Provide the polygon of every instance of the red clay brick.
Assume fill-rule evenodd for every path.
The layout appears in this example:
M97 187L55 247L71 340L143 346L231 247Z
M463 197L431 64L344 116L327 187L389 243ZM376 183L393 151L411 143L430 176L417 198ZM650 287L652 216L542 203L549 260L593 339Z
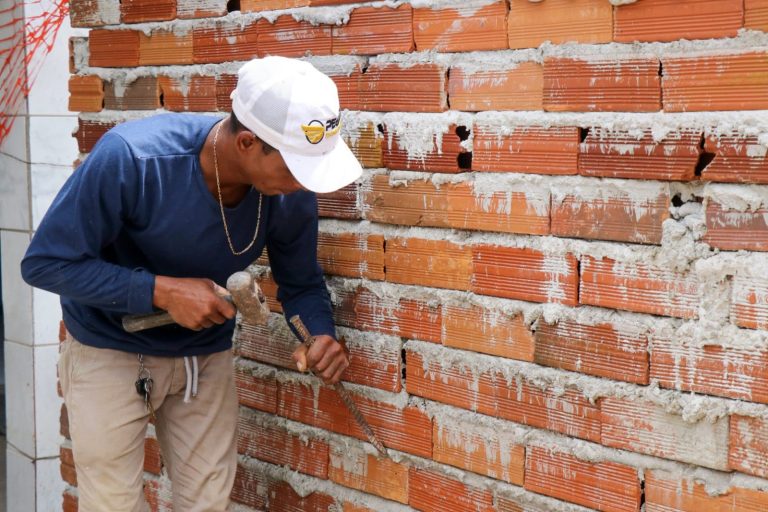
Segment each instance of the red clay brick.
M324 218L353 219L362 219L362 213L358 201L358 185L354 183L336 191L331 193L317 195L319 217Z
M477 352L518 360L533 361L535 344L533 334L521 314L512 315L474 305L460 306L444 306L443 323L443 344L448 347Z
M77 476L72 452L71 448L66 448L62 446L60 449L60 474L63 481L72 486L77 487Z
M216 78L216 102L217 110L231 112L231 103L230 94L235 89L237 82L237 75L227 74L222 74Z
M764 478L768 477L768 422L762 418L754 418L735 415L730 415L730 438L728 460L728 468L734 470Z
M252 59L257 53L258 45L258 23L254 22L244 26L236 25L232 26L220 25L213 27L197 27L192 30L193 44L193 62L198 63L216 63Z
M478 512L494 512L493 495L489 489L476 488L442 474L432 471L410 468L410 477L409 504L414 508L423 512L467 511Z
M163 465L162 458L160 451L159 441L154 437L148 437L145 439L144 452L145 452L144 459L144 471L160 476Z
M68 110L72 112L98 112L102 110L104 105L104 87L101 77L94 75L76 75L70 77L68 83L69 97L68 106Z
M565 453L558 453L546 448L528 446L526 457L526 471L525 488L530 491L554 497L604 512L635 512L640 509L642 493L637 469L629 466L612 462L587 462Z
M759 110L768 108L768 75L764 71L768 65L768 52L694 57L666 58L662 60L663 68L663 107L666 112L701 111L712 110Z
M410 67L402 67L398 64L382 63L373 63L361 77L360 88L360 109L368 111L438 112L447 111L447 71L444 67L433 64L417 64Z
M649 378L648 333L644 330L630 326L619 326L608 322L591 325L568 319L563 319L553 324L548 324L542 319L536 328L534 361L538 364L610 379L648 385Z
M176 18L176 0L121 0L120 5L121 21L124 23L137 23L153 21L169 21Z
M104 9L98 0L70 0L69 5L71 27L77 27L90 28L116 24L120 23L120 12L115 9Z
M235 369L235 380L240 404L255 409L275 414L277 411L278 387L274 372L253 372L248 367L237 365Z
M768 0L744 0L744 28L756 30L768 31Z
M240 9L243 13L250 12L280 10L298 7L310 6L310 0L241 0L240 5Z
M354 70L346 74L342 74L336 73L330 70L324 72L333 80L337 87L341 109L360 110L360 82L362 74L360 67L356 65Z
M343 233L327 233L321 232L318 236L318 261L325 273L341 276L366 278L373 280L384 280L384 236L375 234Z
M470 1L459 9L419 8L413 10L414 37L417 51L433 50L444 52L462 52L484 50L496 50L508 48L506 16L509 10L505 1L497 1L490 4Z
M469 230L493 231L542 235L549 233L549 193L533 190L527 193L523 190L510 192L504 185L499 185L499 192L488 194L476 192L473 183L455 183L435 184L428 180L409 180L406 185L390 184L389 175L381 174L373 177L370 190L364 194L364 203L367 207L366 219L376 222L410 226L441 227Z
M533 302L558 303L575 306L578 301L578 261L571 253L562 256L545 254L537 250L526 248L504 247L487 245L472 246L472 279L471 290L476 293L503 297Z
M651 378L658 380L662 387L745 400L753 402L768 403L768 352L749 348L741 348L712 345L698 346L678 341L659 339L654 342L651 357Z
M713 160L702 170L702 179L721 182L768 184L768 152L765 145L759 144L757 136L740 136L736 133L729 135L722 135L706 137L704 149L715 156Z
M579 303L610 308L682 318L695 318L698 313L698 283L694 277L643 263L626 263L604 258L600 260L589 256L584 256L581 261L581 278L579 288Z
M63 493L62 510L64 512L78 512L78 500L77 496L75 496L66 491Z
M144 487L144 495L150 510L157 511L170 510L172 507L172 494L170 480L167 478L158 478L145 478Z
M465 368L456 366L444 368L439 360L425 364L424 356L412 350L406 350L406 388L408 393L457 407L531 426L563 433L569 436L598 441L600 437L599 409L590 403L580 392L569 389L562 393L551 389L544 391L522 379L507 380L500 372L487 371L474 376Z
M193 63L193 38L191 33L181 35L169 30L158 30L153 32L148 36L142 32L139 35L139 65L144 66L167 65L184 65Z
M176 10L178 19L209 18L217 18L227 15L227 0L177 0Z
M306 55L331 55L331 26L315 25L305 21L297 21L290 14L277 17L273 24L265 18L258 21L258 41L257 45L259 58L270 55L278 55L288 57L302 57Z
M364 492L402 503L408 503L408 467L391 459L381 457L377 454L372 453L361 447L351 446L347 443L332 443L330 449L330 459L328 479L341 485Z
M270 481L268 488L268 503L266 509L270 512L327 512L333 510L335 503L335 498L317 491L303 497L295 492L291 485L286 482Z
M238 437L237 441L238 453L277 465L290 467L292 470L324 479L328 478L329 462L329 446L327 442L320 439L312 438L307 439L275 425L270 425L265 422L257 421L250 417L241 415L238 421Z
M713 422L704 420L696 423L685 422L679 415L666 412L663 407L652 403L619 398L605 398L600 401L602 432L601 443L605 446L642 453L672 460L723 470L727 469L728 445L728 418L722 418Z
M279 388L279 399L278 414L293 420L309 424L322 429L367 440L365 436L349 411L333 388L321 385L319 381L311 386L296 382L281 382ZM360 411L384 445L391 448L427 458L431 457L431 420L423 411L413 406L399 407L359 395L349 390Z
M574 175L578 173L578 165L580 130L575 127L515 127L508 132L500 133L500 129L480 125L476 125L474 132L472 170L479 171L495 171L558 175Z
M435 420L433 431L433 459L438 462L511 483L519 486L523 486L525 461L525 447L510 440L509 435L486 428L481 429L475 425L445 421L441 423Z
M590 61L562 58L547 58L544 64L544 85L543 102L545 111L609 111L632 112L654 112L661 110L661 81L659 75L659 61L655 58L616 60Z
M337 291L337 295L342 297L344 305L336 304L336 312L349 307L350 312L337 319L337 323L365 331L374 331L401 337L439 343L441 339L442 308L438 305L431 304L425 300L411 299L407 297L383 297L365 287L359 287L353 292L341 293Z
M334 54L350 54L373 55L388 53L405 53L413 51L414 47L413 34L413 10L410 4L405 4L396 8L384 7L358 7L350 13L348 24L340 26L334 26L332 30L332 49Z
M731 295L731 312L732 320L737 326L753 329L768 330L768 279L752 276L737 276L733 277L733 291Z
M459 165L459 156L466 151L461 146L461 140L457 132L456 126L451 126L449 130L433 137L434 143L433 149L424 155L414 156L409 155L406 149L400 146L400 136L390 133L385 129L383 136L384 143L382 147L383 165L377 166L397 170L408 170L449 173L457 173L462 171Z
M400 392L400 368L401 358L399 346L383 343L376 346L370 346L363 343L348 343L350 365L344 372L344 380L393 392ZM264 326L258 325L243 324L235 331L236 354L257 361L293 370L297 369L291 356L298 345L298 341L286 326L276 326L284 321L281 317ZM339 337L341 341L348 341L343 332Z
M640 42L672 41L680 39L715 39L727 37L735 37L742 26L744 9L742 0L643 0L643 1L620 6L615 9L614 26L614 40L618 42Z
M250 466L238 463L233 489L231 495L232 501L252 507L258 510L263 510L267 504L267 495L268 479L266 475Z
M433 240L413 238L391 238L386 241L385 259L386 273L386 278L388 282L464 290L469 288L472 276L472 249L442 240Z
M658 185L656 197L645 196L641 198L634 198L631 192L611 194L606 192L604 197L581 197L574 193L559 192L553 196L551 216L551 231L553 235L563 237L593 239L648 244L660 244L662 237L662 223L670 217L669 208L671 199L668 191ZM573 190L566 185L565 190Z
M214 76L192 76L182 79L163 76L159 76L158 80L163 94L163 103L166 109L172 111L181 111L204 112L215 111L217 107L216 80Z
M541 2L531 2L527 0L511 0L510 14L508 20L509 48L530 48L539 47L543 42L548 41L557 44L568 42L591 43L606 43L612 40L613 9L611 5L599 0L548 0Z
M522 62L516 65L510 65L510 69L498 70L487 70L483 69L470 71L457 66L451 68L448 84L448 98L451 109L464 111L507 110L543 110L543 66L535 62Z
M646 499L645 505L647 512L685 512L689 511L714 512L761 512L768 509L768 492L754 490L746 488L732 487L725 494L718 491L712 495L705 485L692 478L684 478L672 476L660 471L646 471L645 493Z
M755 210L742 211L729 209L714 201L709 201L706 207L706 225L707 231L704 237L704 241L713 247L726 250L768 251L768 221L766 217L768 209L762 207Z
M137 67L139 63L139 31L129 30L119 30L91 29L88 40L89 48L89 65L95 67Z
M160 98L161 92L157 77L149 76L144 77L140 77L129 83L115 80L105 83L104 92L104 108L110 110L155 110L161 108Z
M651 130L645 130L640 137L628 132L609 131L602 128L589 129L584 142L580 145L579 162L579 173L586 176L594 176L616 178L685 181L694 179L697 164L702 153L701 144L702 133L697 130L681 130L668 133L663 139L655 141Z
M383 152L382 135L374 124L370 123L365 126L348 130L344 137L348 145L363 167L368 168L379 168L384 167L383 158Z

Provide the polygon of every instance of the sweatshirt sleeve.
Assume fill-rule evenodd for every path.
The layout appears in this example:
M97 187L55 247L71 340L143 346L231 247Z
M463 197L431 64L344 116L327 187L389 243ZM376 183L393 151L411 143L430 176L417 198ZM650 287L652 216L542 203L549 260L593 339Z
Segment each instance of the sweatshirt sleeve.
M154 275L141 268L126 268L106 261L104 255L107 247L118 235L135 207L141 184L133 155L129 147L119 134L109 132L102 137L84 162L65 183L41 222L21 263L22 277L28 284L69 298L79 303L106 310L133 314L151 312L154 287Z
M317 243L318 225L317 200L314 193L301 191L285 196L276 196L274 206L277 211L267 239L267 249L273 276L278 286L277 298L281 302L286 319L298 314L309 331L313 335L329 335L336 338L330 299L320 266L317 261Z

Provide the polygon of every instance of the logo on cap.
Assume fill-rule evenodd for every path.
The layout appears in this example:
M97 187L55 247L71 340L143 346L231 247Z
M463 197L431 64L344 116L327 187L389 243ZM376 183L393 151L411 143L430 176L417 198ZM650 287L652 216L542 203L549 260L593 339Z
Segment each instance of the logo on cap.
M332 136L338 133L341 127L340 117L341 116L327 120L324 124L321 120L313 120L306 124L302 124L301 127L308 141L312 144L318 144L327 136Z

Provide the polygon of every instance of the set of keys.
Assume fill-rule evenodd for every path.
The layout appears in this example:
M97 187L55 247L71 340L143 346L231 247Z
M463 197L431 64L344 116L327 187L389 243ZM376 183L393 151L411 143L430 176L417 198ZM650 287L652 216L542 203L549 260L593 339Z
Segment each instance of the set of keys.
M135 387L138 394L144 399L145 405L149 413L152 420L156 421L155 411L151 401L151 395L153 384L150 371L144 365L142 354L138 354L139 366L138 378L135 383Z

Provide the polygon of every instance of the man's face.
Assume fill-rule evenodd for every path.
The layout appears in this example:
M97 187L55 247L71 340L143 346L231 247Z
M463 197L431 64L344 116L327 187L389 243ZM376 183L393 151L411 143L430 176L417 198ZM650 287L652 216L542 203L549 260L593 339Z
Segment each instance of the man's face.
M279 151L275 150L265 153L261 141L257 139L246 156L245 168L250 182L253 187L264 195L288 194L304 189L288 169Z

